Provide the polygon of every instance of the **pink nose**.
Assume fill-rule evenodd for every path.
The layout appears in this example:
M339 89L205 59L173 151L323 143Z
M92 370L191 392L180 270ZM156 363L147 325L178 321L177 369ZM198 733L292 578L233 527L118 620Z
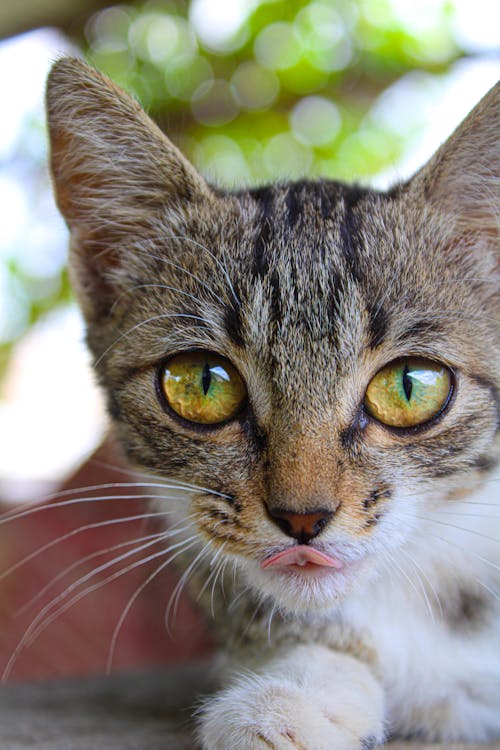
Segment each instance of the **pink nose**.
M334 511L318 508L309 512L299 513L278 507L271 507L267 509L270 517L279 527L285 534L298 540L300 544L305 544L320 534L334 514Z

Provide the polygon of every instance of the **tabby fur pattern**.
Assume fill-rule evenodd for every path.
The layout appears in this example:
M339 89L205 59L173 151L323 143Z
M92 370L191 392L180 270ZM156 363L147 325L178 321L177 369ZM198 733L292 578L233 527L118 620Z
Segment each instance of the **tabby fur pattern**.
M196 540L179 553L191 587L215 618L215 631L221 642L221 689L200 711L198 733L203 750L359 750L393 737L480 741L500 737L500 701L498 492L500 352L498 321L500 133L500 84L491 90L438 152L412 179L385 193L326 180L304 180L230 192L210 186L129 96L80 60L64 58L54 65L47 88L52 170L57 201L71 231L71 278L87 323L88 341L115 431L133 466L179 486L174 500L157 499ZM167 412L158 396L158 368L171 354L198 349L215 351L234 363L246 383L250 402L240 417L213 429L184 423ZM369 379L388 362L411 354L447 364L455 378L452 400L440 417L419 428L389 429L367 415L362 402ZM321 505L333 517L311 545L343 561L343 569L319 575L261 568L262 560L294 544L265 511L267 503L281 504L299 514Z

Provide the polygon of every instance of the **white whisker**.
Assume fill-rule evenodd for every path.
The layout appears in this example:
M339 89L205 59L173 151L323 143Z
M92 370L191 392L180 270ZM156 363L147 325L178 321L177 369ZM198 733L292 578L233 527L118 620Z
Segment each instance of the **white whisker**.
M148 283L146 284L139 284L129 288L120 294L114 302L110 311L110 315L112 315L115 308L123 297L136 291L143 289L149 289L154 288L172 291L189 298L194 301L198 305L203 305L202 300L187 291L166 284L152 283Z
M270 613L268 622L267 631L267 641L269 646L271 646L271 632L272 622L277 608L277 604L275 603L274 603Z
M425 586L421 579L425 581L433 595L441 615L443 615L441 601L431 581L422 568L410 554L407 550L401 549L400 551L408 558L415 568L417 572L417 576L424 596L426 601L427 607L433 621L435 623L433 609L428 598Z
M21 615L35 603L40 600L43 596L61 580L68 575L75 569L84 564L105 554L108 554L122 548L143 542L154 538L159 539L165 538L166 532L156 532L158 533L146 535L122 542L106 548L100 549L77 560L62 570L46 584L27 602L18 609L14 614L15 617Z
M170 624L170 615L173 607L173 615L172 620L176 618L178 604L182 591L189 577L194 571L209 549L211 543L209 540L195 557L183 574L173 590L165 609L164 617L165 627L168 634L171 635Z
M174 548L187 544L189 540L185 540L135 562L92 585L74 595L70 600L65 602L52 613L48 614L52 608L67 597L68 593L89 578L97 574L97 570L79 580L46 605L34 619L15 648L4 670L2 677L3 683L7 680L18 657L22 650L28 647L59 617L84 597L117 579L134 569L145 564L158 557L169 554ZM138 549L133 550L120 557L131 556L158 541L154 540ZM119 561L116 559L105 564L107 568Z
M187 547L184 547L176 552L170 557L159 565L136 589L126 604L116 625L113 632L110 644L106 666L106 675L111 673L117 641L125 620L131 608L139 596L150 583L176 558L181 554L185 553L194 544ZM193 536L190 540L193 540L197 537Z
M471 529L454 524L449 523L432 518L427 517L414 514L410 514L406 513L407 516L427 522L454 529L475 535L492 542L499 543L500 540L494 538L484 534L476 529Z
M201 249L205 251L215 262L221 270L225 277L232 295L237 305L240 306L240 302L236 294L229 275L227 268L221 262L208 248L192 238L187 236L177 235L172 235L168 238L175 239L190 242Z
M455 543L450 540L435 534L428 532L429 536L437 540L445 543L459 550L462 554L466 554L472 556L480 561L496 570L500 571L500 566L494 563L486 558L471 550Z
M57 545L86 531L124 523L130 523L138 520L162 517L169 515L167 512L152 512L133 515L109 519L84 525L70 531L48 542L27 555L16 563L11 566L0 574L0 581L7 577L32 560Z
M107 354L121 341L129 335L143 326L155 322L165 319L170 319L177 318L198 320L206 324L206 320L201 316L185 313L164 313L164 314L153 316L136 324L120 335L114 340L94 362L94 367L97 367Z
M176 263L165 257L140 249L136 247L135 251L161 262L180 271L194 280L209 291L212 296L224 307L226 303L224 301L207 283L184 267Z

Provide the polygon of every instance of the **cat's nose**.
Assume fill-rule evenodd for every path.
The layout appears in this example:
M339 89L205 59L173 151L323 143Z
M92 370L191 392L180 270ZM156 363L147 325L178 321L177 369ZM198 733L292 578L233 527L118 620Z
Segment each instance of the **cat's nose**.
M298 540L300 544L306 544L311 540L320 534L334 514L334 511L321 508L317 508L308 512L300 513L280 507L277 506L273 507L266 507L271 518L285 534Z

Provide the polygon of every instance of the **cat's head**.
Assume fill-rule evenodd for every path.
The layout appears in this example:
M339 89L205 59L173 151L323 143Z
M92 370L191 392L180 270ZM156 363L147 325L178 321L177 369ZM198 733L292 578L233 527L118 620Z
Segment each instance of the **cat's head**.
M426 517L480 477L493 461L500 379L497 288L500 85L493 89L425 168L407 183L385 194L327 181L303 181L229 193L211 188L128 95L79 60L62 60L53 67L47 90L54 184L58 203L72 233L71 275L88 327L88 340L115 428L132 462L146 471L204 489L188 489L176 503L208 550L235 561L255 589L293 610L328 607L422 535Z

